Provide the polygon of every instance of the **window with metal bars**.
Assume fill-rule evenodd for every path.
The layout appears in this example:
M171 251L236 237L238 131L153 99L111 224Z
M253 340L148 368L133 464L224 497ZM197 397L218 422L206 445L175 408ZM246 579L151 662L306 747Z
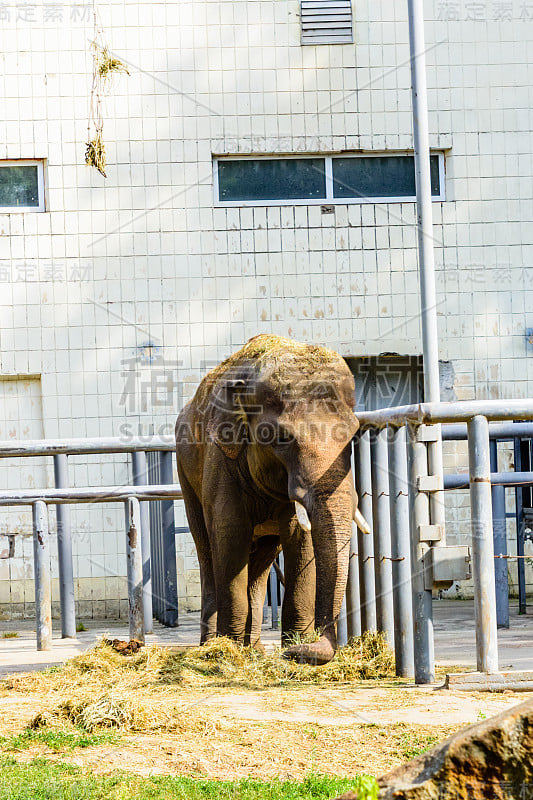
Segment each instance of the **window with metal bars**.
M300 4L301 24L301 45L338 44L353 43L352 0L301 0Z

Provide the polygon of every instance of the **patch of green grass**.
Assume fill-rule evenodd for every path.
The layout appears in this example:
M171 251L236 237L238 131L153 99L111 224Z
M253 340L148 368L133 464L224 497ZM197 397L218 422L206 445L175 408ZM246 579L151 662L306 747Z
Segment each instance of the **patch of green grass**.
M0 748L6 751L12 751L28 749L35 744L43 744L55 751L70 750L77 748L84 748L109 743L116 743L119 738L116 732L106 732L98 734L92 734L80 730L75 731L44 729L35 730L28 728L21 733L10 737L0 737Z
M441 735L433 733L425 733L422 731L404 730L406 731L399 736L398 749L404 759L408 761L424 753L441 740Z
M316 775L310 775L302 781L274 780L269 782L247 779L236 781L219 781L179 777L154 776L146 777L124 772L103 776L95 775L71 765L50 763L43 759L38 759L25 763L19 763L11 758L0 758L0 800L73 800L132 800L327 800L350 789L359 789L359 800L377 800L377 785L374 779L368 776L345 779Z
M82 632L87 631L87 629L82 621L78 621L76 625L76 631L78 632Z
M5 639L18 638L19 634L18 632L14 631L7 631L2 634L2 638Z

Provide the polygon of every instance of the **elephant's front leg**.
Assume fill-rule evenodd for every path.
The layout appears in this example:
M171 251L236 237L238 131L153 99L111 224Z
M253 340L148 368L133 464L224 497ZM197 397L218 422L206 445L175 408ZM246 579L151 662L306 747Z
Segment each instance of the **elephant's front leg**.
M301 528L295 517L292 517L282 533L282 544L284 557L285 589L282 611L282 645L286 646L294 643L294 635L304 636L312 633L315 627L315 608L316 574L315 559L311 534Z

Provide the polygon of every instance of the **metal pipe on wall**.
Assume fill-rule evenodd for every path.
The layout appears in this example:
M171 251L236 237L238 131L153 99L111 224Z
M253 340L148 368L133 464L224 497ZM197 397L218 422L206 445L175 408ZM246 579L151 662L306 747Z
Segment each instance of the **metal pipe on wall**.
M432 606L432 590L426 588L426 571L428 567L424 560L430 545L420 539L423 526L429 526L429 502L427 494L418 489L418 478L427 474L427 454L425 444L418 441L418 426L411 423L407 425L410 537L411 549L411 578L412 590L415 680L416 684L427 684L435 681L434 640Z
M387 430L376 432L370 444L371 454L372 499L374 543L374 564L376 595L377 629L385 634L391 646L394 646L394 621L391 549L391 535L389 501L388 461L387 446Z
M129 631L130 639L135 639L144 643L145 639L143 613L143 566L142 561L140 504L138 498L130 497L125 504L126 530L127 574L129 610Z
M498 658L494 551L493 543L488 420L479 414L468 423L468 439L472 530L472 569L474 585L474 598L476 622L477 665L478 672L493 673L498 672Z
M373 536L358 530L359 575L361 626L362 632L377 630L375 581L374 570L374 555ZM365 431L354 440L355 479L360 509L363 516L373 529L372 506L372 488L370 442L371 431Z
M71 529L70 510L67 505L57 504L56 509L58 560L61 622L62 638L76 638L76 621ZM68 467L68 456L64 454L56 454L53 458L55 484L56 488L69 488Z
M32 506L33 537L36 626L37 651L51 650L52 646L51 582L48 513L48 509L43 501L38 500Z
M409 503L406 440L406 427L389 431L389 449L388 453L390 505L391 547L393 583L394 619L394 630L396 669L396 675L409 678L414 675L413 611L411 578L411 563L409 517Z
M147 501L142 501L140 505L141 539L141 544L143 568L143 600L144 622L145 633L151 633L153 628L152 588L151 571L151 558L149 505ZM132 461L133 481L135 486L143 486L148 485L147 459L144 451L132 452Z

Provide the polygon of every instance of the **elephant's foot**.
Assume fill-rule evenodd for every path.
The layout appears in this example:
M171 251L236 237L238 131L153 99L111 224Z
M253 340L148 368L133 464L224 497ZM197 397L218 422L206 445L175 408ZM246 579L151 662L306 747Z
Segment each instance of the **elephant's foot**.
M335 650L330 640L323 636L316 642L294 645L285 650L283 654L284 658L296 661L300 663L305 663L313 665L322 665L326 664L332 660L335 654Z

